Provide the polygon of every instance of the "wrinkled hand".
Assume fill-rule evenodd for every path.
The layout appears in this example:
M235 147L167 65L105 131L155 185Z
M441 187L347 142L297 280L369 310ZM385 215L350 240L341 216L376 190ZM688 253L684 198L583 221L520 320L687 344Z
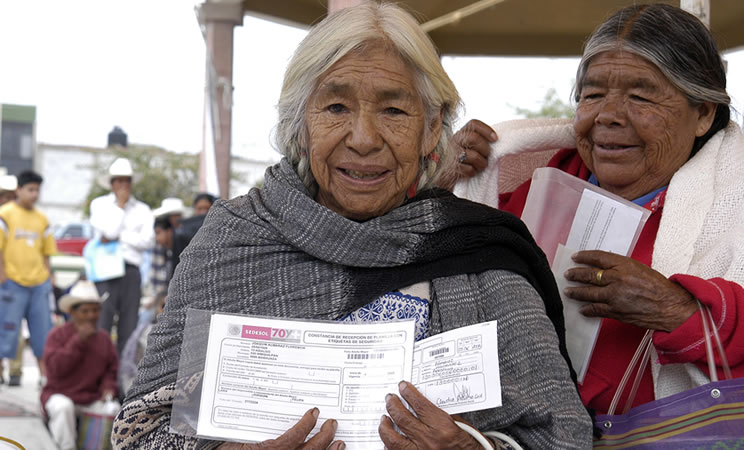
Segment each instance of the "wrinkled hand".
M345 448L343 441L335 441L331 446L337 427L337 422L332 419L326 420L321 427L319 432L312 438L306 442L308 434L312 431L315 426L319 412L318 408L313 408L304 414L302 418L291 428L278 438L254 444L245 444L225 442L217 448L223 450L267 450L274 449L279 450L292 449L319 450L328 448L330 450L341 450Z
M450 145L454 147L455 154L458 155L458 176L468 178L472 177L486 168L488 164L487 158L490 153L490 144L498 139L496 134L491 127L478 120L474 119L468 122L465 126L455 133L451 141Z
M569 297L590 303L580 309L585 316L611 318L643 328L671 332L697 311L697 303L690 293L658 272L639 262L627 257L603 251L578 251L572 258L575 262L590 266L568 269L564 275L568 280L587 284L586 286L565 288L565 292ZM597 272L603 268L601 282L597 283Z
M469 434L458 427L448 413L437 407L427 399L411 384L407 382L400 382L399 387L400 393L416 413L416 417L405 407L398 396L389 393L386 399L386 406L389 416L383 416L379 428L379 434L387 449L480 449L481 445ZM398 433L394 427L394 422L403 433Z
M85 341L92 336L96 334L97 330L97 326L95 324L88 322L84 322L75 325L79 336L81 340Z

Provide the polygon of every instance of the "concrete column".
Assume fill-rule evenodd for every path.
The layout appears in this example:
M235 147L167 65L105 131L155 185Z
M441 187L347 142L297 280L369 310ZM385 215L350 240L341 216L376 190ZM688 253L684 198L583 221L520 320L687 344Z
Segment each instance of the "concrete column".
M232 96L233 86L232 82L233 62L233 27L242 25L243 19L242 5L240 1L224 1L219 3L205 2L199 6L199 20L204 30L208 55L207 60L207 76L216 75L213 80L216 86L213 99L217 104L217 112L214 122L217 127L213 132L218 183L221 198L230 198L231 127L232 111ZM204 171L204 155L200 158L201 164L201 172ZM209 67L211 62L213 68ZM207 82L209 86L209 77Z
M354 6L362 3L365 0L328 0L328 12L329 14L350 6Z
M710 0L680 0L680 7L685 10L698 17L706 26L706 27L710 28Z

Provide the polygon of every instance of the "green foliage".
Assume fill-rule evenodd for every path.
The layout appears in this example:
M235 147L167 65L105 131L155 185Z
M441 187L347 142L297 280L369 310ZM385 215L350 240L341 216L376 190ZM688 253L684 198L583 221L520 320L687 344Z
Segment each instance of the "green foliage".
M130 160L135 175L131 195L149 205L153 209L160 206L162 199L169 197L181 198L187 206L191 205L199 185L198 171L199 163L198 155L188 154L172 153L157 147L132 145L126 148L115 147L111 148L112 158L104 160L93 170L97 179L107 179L108 167L115 158L124 157ZM86 216L90 213L90 202L95 198L110 192L110 187L103 187L94 182L84 204L84 212Z
M527 109L518 107L514 107L515 112L527 118L573 118L575 114L574 107L567 103L566 103L559 98L555 89L551 87L546 93L542 105L538 110L534 111Z

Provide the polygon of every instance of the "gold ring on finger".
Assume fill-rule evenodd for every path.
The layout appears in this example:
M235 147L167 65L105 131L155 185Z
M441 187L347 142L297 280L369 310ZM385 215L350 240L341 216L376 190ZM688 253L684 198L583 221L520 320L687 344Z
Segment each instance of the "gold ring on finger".
M604 273L604 269L600 269L600 270L596 272L595 278L596 282L597 285L601 285L603 273Z

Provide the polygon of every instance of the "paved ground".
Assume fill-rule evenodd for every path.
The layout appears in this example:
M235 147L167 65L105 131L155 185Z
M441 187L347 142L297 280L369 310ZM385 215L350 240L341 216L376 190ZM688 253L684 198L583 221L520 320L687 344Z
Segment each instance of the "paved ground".
M36 361L31 352L30 348L26 347L24 354L24 367L21 387L8 387L7 382L9 377L7 371L7 361L3 376L7 384L0 385L0 436L15 441L28 450L56 450L56 446L53 442L46 427L42 421L39 397L40 391L39 384L39 373Z

